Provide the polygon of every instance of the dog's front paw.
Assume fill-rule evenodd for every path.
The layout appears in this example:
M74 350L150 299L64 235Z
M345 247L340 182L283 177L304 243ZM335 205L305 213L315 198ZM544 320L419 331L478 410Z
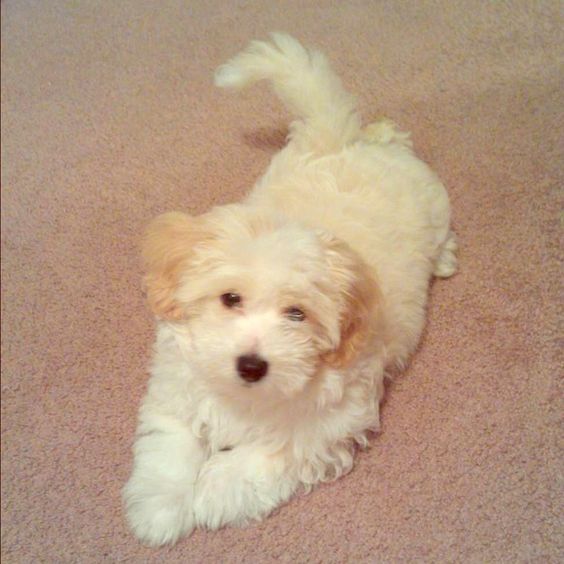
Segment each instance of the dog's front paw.
M194 513L197 524L211 529L215 529L228 524L242 526L254 519L258 519L265 511L261 511L257 503L256 495L252 483L243 476L237 474L236 470L228 463L222 463L215 460L205 466L198 480L194 502ZM228 452L218 454L214 458L224 457L228 458Z
M175 543L182 536L190 532L194 526L194 520L192 504L193 498L193 492L173 487L167 489L148 482L132 478L123 491L127 518L133 533L144 543L150 546L158 546Z
M230 451L217 453L208 460L203 467L197 481L194 502L194 513L197 525L213 529L226 525L243 526L254 520L259 520L265 517L292 493L292 488L281 481L278 466L272 459L249 451L241 447L236 447Z

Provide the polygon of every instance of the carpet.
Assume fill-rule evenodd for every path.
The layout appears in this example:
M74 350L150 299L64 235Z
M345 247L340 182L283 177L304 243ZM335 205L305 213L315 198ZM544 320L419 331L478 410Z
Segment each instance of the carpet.
M564 15L558 0L479 1L475 0L373 1L151 0L48 0L2 0L2 560L7 563L176 562L558 562L564 561L562 442L563 157ZM194 213L239 199L260 175L282 142L289 116L263 85L233 96L213 88L212 70L251 40L275 30L286 31L327 53L347 87L357 95L365 121L386 114L412 133L417 151L441 175L451 195L454 225L460 240L460 272L452 279L433 283L425 339L407 372L391 386L382 414L382 430L347 477L293 500L266 521L247 528L197 532L174 547L155 550L141 546L125 527L119 493L129 473L137 408L145 388L153 327L140 287L139 239L149 219L173 208Z

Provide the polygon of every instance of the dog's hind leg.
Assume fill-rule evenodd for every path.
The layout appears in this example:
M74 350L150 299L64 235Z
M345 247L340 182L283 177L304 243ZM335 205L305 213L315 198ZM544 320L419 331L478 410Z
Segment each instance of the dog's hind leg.
M458 266L458 261L456 256L456 252L458 248L456 237L454 233L450 231L448 236L443 244L438 258L435 264L434 276L442 278L447 278L456 273Z
M410 133L402 131L399 128L391 119L383 118L370 124L363 129L360 134L360 139L365 142L373 144L389 144L394 143L402 145L412 149L412 142L410 138Z

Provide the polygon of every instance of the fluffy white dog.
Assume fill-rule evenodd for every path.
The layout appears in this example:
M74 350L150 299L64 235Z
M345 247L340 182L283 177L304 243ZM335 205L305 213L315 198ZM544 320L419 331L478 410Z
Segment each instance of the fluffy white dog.
M455 240L449 228L449 203L445 189L435 174L414 155L408 135L397 130L389 120L362 128L353 97L347 93L321 53L307 50L288 35L272 34L272 42L255 42L217 71L216 85L236 89L266 78L297 119L291 123L288 142L244 202L215 208L197 218L175 212L158 217L148 229L143 251L147 269L146 284L149 302L158 320L155 354L147 393L140 410L133 473L124 491L128 521L138 538L151 545L171 543L197 526L216 528L228 524L239 525L262 518L294 494L321 481L334 480L351 469L356 445L366 446L368 431L378 429L384 374L404 365L416 347L423 329L429 281L432 276L448 277L456 271Z

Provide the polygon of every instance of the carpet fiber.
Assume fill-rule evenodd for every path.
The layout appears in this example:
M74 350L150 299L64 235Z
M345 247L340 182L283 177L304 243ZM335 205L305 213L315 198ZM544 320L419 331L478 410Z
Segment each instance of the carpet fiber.
M172 562L563 562L562 381L563 215L562 115L564 20L560 1L394 0L368 1L152 0L2 0L2 555L5 563ZM451 193L455 228L461 242L460 273L452 279L433 283L425 341L406 374L391 387L383 411L383 430L346 478L294 500L263 523L241 530L199 531L173 548L154 550L141 547L125 527L119 492L129 473L137 408L145 387L153 324L141 294L138 242L145 225L157 213L178 208L195 213L242 197L283 141L288 116L267 89L259 86L235 96L213 89L212 70L253 38L264 38L270 30L286 31L327 53L347 87L357 94L366 121L385 114L412 132L417 152L437 170Z

